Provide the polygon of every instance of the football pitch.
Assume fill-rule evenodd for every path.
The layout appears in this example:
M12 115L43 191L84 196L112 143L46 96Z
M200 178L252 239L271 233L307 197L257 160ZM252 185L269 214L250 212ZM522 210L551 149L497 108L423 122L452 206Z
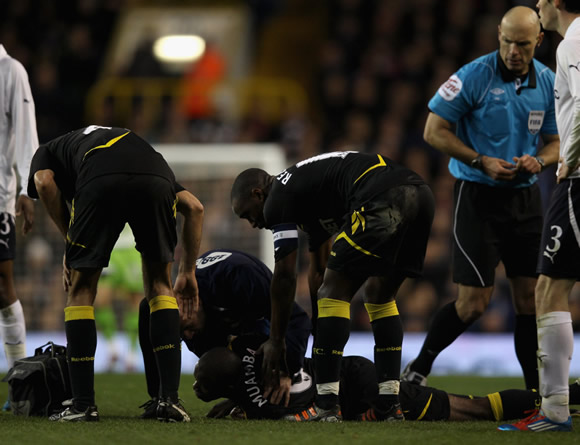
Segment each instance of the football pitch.
M9 413L0 413L0 441L3 445L38 444L48 445L53 444L114 444L129 445L162 444L175 445L180 444L195 445L199 444L254 445L289 444L293 445L384 444L418 444L425 445L446 444L473 445L520 444L524 445L555 443L561 444L579 444L580 418L574 418L574 433L516 433L495 431L498 422L487 421L469 422L422 422L408 421L397 423L377 423L345 422L338 424L292 424L280 421L242 421L206 419L205 415L212 405L199 401L192 392L193 375L182 375L180 394L186 408L192 416L192 422L188 424L166 424L153 420L144 421L137 418L142 411L137 407L148 399L143 374L97 374L95 384L101 421L97 423L57 424L42 418L28 418L16 417ZM430 378L429 384L452 393L482 395L504 389L521 387L522 381L518 378L493 378L458 376L435 376ZM8 387L4 383L0 385L0 400L5 400Z

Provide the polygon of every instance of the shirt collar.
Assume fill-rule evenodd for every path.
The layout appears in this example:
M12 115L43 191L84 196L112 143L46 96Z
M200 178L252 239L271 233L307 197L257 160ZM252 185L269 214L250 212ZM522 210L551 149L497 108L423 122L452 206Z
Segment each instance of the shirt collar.
M521 80L521 88L536 88L536 77L534 64L532 59L529 65L529 69L527 75L523 79L515 74L509 70L503 61L498 50L497 55L498 66L502 77L503 82L509 82L516 81L519 77ZM523 85L525 84L527 78L527 85Z
M577 33L578 28L580 28L580 17L576 17L571 23L566 31L564 38L569 38L569 36Z
M7 57L7 53L3 45L1 43L0 45L0 58Z

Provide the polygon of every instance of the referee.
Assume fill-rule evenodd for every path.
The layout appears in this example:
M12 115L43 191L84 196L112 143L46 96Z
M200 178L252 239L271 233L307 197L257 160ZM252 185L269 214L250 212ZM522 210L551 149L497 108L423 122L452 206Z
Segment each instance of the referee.
M499 50L483 56L462 67L443 84L429 103L430 112L424 131L425 140L437 149L450 156L449 170L455 178L453 228L453 279L459 286L457 300L443 307L435 316L419 356L407 366L401 378L424 385L436 357L482 315L489 303L493 290L496 266L502 261L510 282L516 317L514 337L516 354L522 368L527 388L537 388L536 354L537 346L534 295L536 268L542 228L542 207L537 175L544 167L557 161L559 145L554 108L554 72L533 58L535 49L543 40L538 15L531 8L519 6L511 9L505 14L498 28ZM545 143L538 152L539 135Z

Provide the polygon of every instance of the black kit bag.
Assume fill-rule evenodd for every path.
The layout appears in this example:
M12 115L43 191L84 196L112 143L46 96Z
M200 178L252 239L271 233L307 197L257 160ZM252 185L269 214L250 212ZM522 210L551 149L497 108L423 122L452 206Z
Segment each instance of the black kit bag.
M68 367L66 359L66 347L49 342L35 350L34 356L17 360L2 381L9 382L9 398L11 409L14 415L25 416L47 416L63 410L62 401L72 398Z

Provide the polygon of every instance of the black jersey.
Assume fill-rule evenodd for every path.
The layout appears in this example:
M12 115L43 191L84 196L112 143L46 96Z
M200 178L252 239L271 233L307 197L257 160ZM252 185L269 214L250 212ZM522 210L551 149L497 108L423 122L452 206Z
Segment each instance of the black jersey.
M34 182L34 175L38 170L49 169L55 172L55 181L67 201L71 202L78 190L94 178L105 175L121 173L158 175L175 184L175 179L173 173L161 155L157 152L145 141L128 129L112 127L101 127L92 125L66 134L41 145L32 159L28 185L28 195L34 198L39 198ZM176 192L182 190L181 186L176 185Z
M313 359L306 358L302 369L293 375L289 406L273 405L263 396L264 392L261 369L263 356L256 354L256 350L266 340L266 336L254 335L245 335L235 339L232 343L232 351L242 359L243 372L232 399L243 409L248 419L278 419L286 415L299 413L312 405L316 395L316 384ZM374 364L366 358L358 356L344 356L341 362L339 399L344 420L355 420L376 402L378 395L378 385ZM450 409L448 394L443 391L406 382L401 382L400 401L407 420L449 420Z
M271 404L264 396L264 388L262 380L262 355L256 355L256 351L263 342L267 340L267 336L259 335L246 335L237 338L231 343L232 351L241 358L243 371L240 380L236 386L235 393L232 398L245 413L248 419L278 419L287 414L297 412L307 408L313 403L316 393L316 388L313 376L313 364L311 360L305 360L304 368L295 374L291 389L289 407Z
M270 287L272 272L263 262L251 255L233 250L222 249L205 252L196 262L196 276L201 303L206 317L204 330L189 340L184 340L189 349L198 356L217 346L226 346L230 335L240 335L248 333L258 333L268 336L270 331L271 306L270 301ZM308 315L298 304L294 303L286 337L288 366L293 373L300 368L307 345L311 325Z
M425 184L420 176L388 159L376 154L365 154L352 151L326 153L301 161L277 175L264 206L264 215L267 228L274 230L275 226L292 223L297 225L309 234L310 249L314 250L333 234L337 233L346 218L351 216L353 209L358 209L378 195L396 186L412 184Z

